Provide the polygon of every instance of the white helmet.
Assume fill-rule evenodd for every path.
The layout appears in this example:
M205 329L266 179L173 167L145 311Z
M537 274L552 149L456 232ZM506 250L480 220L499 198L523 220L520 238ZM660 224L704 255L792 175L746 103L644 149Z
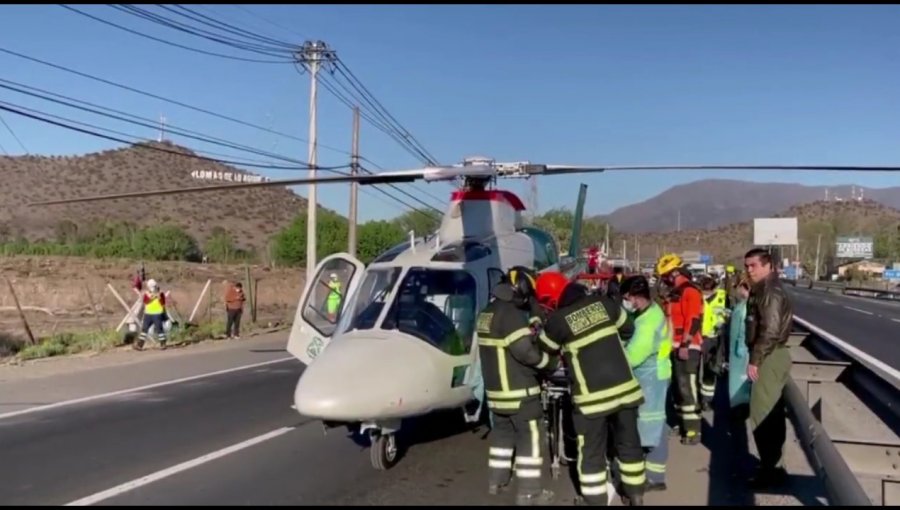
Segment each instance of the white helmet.
M338 278L337 274L335 273L331 273L329 277L330 277L331 280L337 280Z
M152 291L154 291L158 289L158 285L155 279L149 279L147 282L148 288Z

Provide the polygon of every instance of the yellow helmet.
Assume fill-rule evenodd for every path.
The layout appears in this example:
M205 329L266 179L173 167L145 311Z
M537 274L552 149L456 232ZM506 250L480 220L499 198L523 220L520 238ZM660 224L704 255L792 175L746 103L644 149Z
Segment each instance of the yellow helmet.
M656 265L656 271L658 275L663 276L680 267L683 265L682 259L676 254L672 253L662 255Z
M726 267L726 271L728 274L732 274L735 272L735 268L733 265L729 264Z

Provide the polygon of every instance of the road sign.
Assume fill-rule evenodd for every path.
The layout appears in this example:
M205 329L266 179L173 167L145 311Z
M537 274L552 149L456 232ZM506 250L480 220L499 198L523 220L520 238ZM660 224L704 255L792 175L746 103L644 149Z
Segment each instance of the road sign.
M795 266L785 266L783 270L784 276L785 278L793 280L796 280L797 276L797 267Z
M699 258L700 259L700 263L706 264L710 264L712 261L712 256L708 254L701 254Z
M900 280L900 270L899 270L893 269L895 270L885 270L883 274L883 278L886 280Z
M858 258L869 259L873 258L873 249L874 243L872 237L838 237L836 241L836 258Z

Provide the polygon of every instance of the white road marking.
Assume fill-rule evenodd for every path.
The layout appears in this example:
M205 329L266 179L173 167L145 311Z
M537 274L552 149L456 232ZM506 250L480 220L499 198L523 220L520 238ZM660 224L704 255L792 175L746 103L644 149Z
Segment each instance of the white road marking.
M868 311L852 307L846 306L843 307L850 310L851 310L868 315L874 315L873 313Z
M892 318L891 320L895 322L896 322L900 323L900 319Z
M835 303L828 300L823 300L824 303L831 305L835 305Z
M208 454L156 472L122 484L112 488L66 504L65 506L87 506L122 494L135 489L152 483L211 461L285 434L295 429L295 427L284 427Z
M0 419L8 418L78 404L125 394L147 390L220 375L284 362L296 359L292 357L287 357L274 360L227 369L158 383L100 394L33 407L22 410L0 414Z
M893 378L894 382L900 381L900 372L881 361L853 346L849 344L845 341L825 331L800 317L795 314L793 319L814 333L833 344L852 356L873 366L881 370L884 374Z

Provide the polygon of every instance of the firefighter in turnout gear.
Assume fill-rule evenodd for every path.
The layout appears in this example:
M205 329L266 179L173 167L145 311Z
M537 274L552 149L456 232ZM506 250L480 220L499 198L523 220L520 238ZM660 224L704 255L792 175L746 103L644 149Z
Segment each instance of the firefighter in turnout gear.
M556 368L558 360L540 349L535 333L533 314L534 278L526 272L512 269L492 291L492 300L479 315L477 322L479 352L488 405L494 419L489 450L489 491L493 496L510 483L514 460L517 483L517 505L547 504L554 494L541 488L543 411L540 400L541 391L540 378L543 374L551 374Z
M623 499L633 506L642 506L646 479L644 458L638 427L638 408L644 401L643 392L629 365L622 342L633 334L633 324L617 303L607 296L588 294L583 286L570 282L560 272L545 272L538 277L536 293L540 304L550 310L540 339L544 348L552 352L562 352L567 367L575 408L573 416L578 443L578 471L581 496L587 504L604 506L608 504L607 485L607 434L611 431L617 471L621 476Z
M718 289L716 282L711 276L704 276L700 282L701 289L704 299L702 333L703 338L702 349L702 358L700 384L700 397L701 409L705 411L710 410L715 393L717 376L721 373L724 363L721 338L727 318L726 302L724 289Z
M697 399L702 346L701 330L703 311L703 298L698 288L691 282L690 275L683 267L682 259L677 254L666 254L659 259L656 266L656 272L669 288L665 303L665 310L673 332L673 373L675 381L674 402L680 421L679 426L682 437L682 443L694 445L700 442L701 419Z

